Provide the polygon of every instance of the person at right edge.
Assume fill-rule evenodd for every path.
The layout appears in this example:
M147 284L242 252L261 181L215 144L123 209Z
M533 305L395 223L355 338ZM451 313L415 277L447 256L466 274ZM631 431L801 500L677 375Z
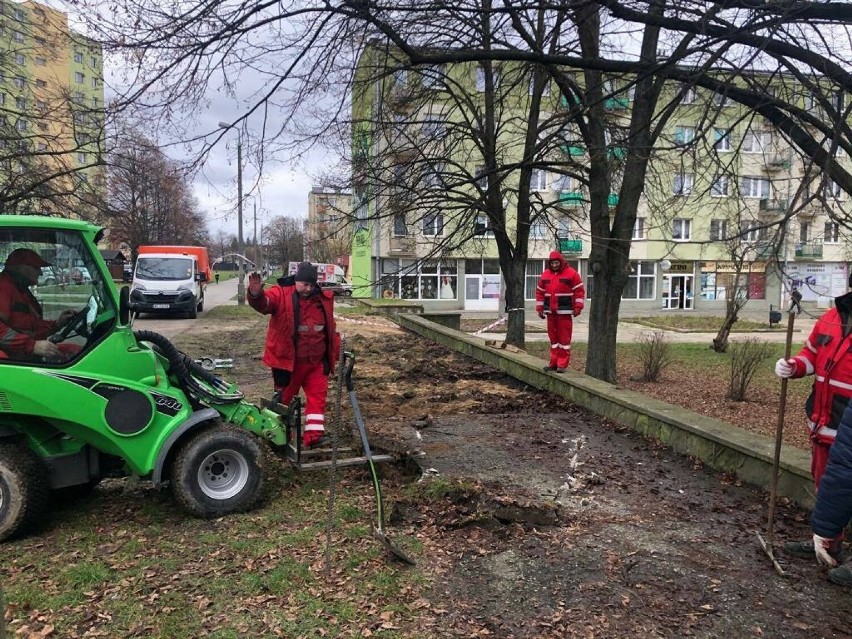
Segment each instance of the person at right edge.
M317 268L309 262L301 262L294 275L279 279L276 285L265 290L261 276L257 271L250 274L246 301L257 311L270 316L263 359L263 363L272 369L274 390L282 396L281 402L286 406L301 388L306 397L304 430L301 444L307 448L317 445L324 435L324 415L329 377L334 370L340 352L340 337L336 330L333 312L333 293L319 289L317 282Z
M824 483L829 457L843 455L834 451L837 432L852 428L852 416L845 414L852 392L852 291L834 299L835 305L819 318L800 352L788 360L781 358L775 364L775 374L781 378L799 378L809 375L815 376L812 391L805 405L810 439L812 443L811 470L821 514L814 510L813 516L823 522L826 508L835 500L838 493L834 471L828 485ZM832 562L843 561L842 545L843 537L842 525L837 534L819 535L809 540L786 542L783 547L785 553L794 557L812 558L816 555L830 558ZM846 470L846 481L852 480L852 471ZM820 548L815 548L814 541L819 538ZM799 299L793 297L793 305L797 307ZM847 285L852 289L852 275ZM852 569L848 577L852 584ZM827 532L826 528L820 527L821 532ZM841 417L848 421L843 425ZM848 448L846 454L852 458ZM852 459L846 459L847 465Z
M536 287L536 310L540 318L547 318L547 328L551 347L549 364L544 367L545 371L565 372L570 362L572 334L573 330L573 317L578 316L584 307L585 292L581 277L577 271L568 265L559 251L551 251L548 262L548 267L542 274Z

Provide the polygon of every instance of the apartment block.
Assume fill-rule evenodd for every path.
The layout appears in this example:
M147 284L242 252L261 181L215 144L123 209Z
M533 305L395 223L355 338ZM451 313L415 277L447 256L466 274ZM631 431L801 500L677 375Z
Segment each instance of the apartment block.
M731 295L748 295L747 309L760 310L784 304L795 286L808 306L825 307L847 290L851 239L838 221L848 217L849 202L845 194L809 162L771 124L721 95L671 82L659 104L673 109L654 147L632 237L629 280L621 307L633 311L670 311L721 310ZM485 73L476 63L461 63L439 69L412 69L401 64L381 73L383 54L367 49L360 62L352 102L353 207L357 224L352 245L352 277L362 295L414 299L436 309L500 310L504 283L489 219L466 210L469 237L461 242L459 189L474 189L490 178L477 164L475 145L460 139L447 143L448 131L467 115L449 107L443 83L465 88L471 104L483 98ZM530 171L530 195L541 211L529 229L529 258L526 264L526 307L533 307L535 285L551 250L558 249L581 272L593 303L595 281L588 262L592 239L588 220L589 196L581 176L589 155L568 116L576 98L562 95L554 83L545 88L539 138L543 141L540 167ZM499 110L507 125L500 127L499 147L505 172L501 173L507 228L516 223L513 209L519 177L525 129L512 126L529 103L530 72L519 65L503 64L491 79L503 86ZM603 98L607 121L607 154L613 165L613 184L607 205L617 207L634 89L627 79L615 77L607 80ZM824 109L843 110L843 96L809 93L794 77L756 75L750 80L761 85L769 98L782 99L820 117ZM434 145L440 146L436 169L423 159ZM467 180L446 180L451 171L475 177ZM848 167L850 158L835 150L836 161ZM441 187L447 192L444 205L439 202Z
M33 189L39 197L30 202L23 202L14 212L54 213L66 216L80 215L104 196L106 186L103 168L99 166L103 142L104 110L103 55L100 45L70 28L66 14L39 3L29 1L20 3L0 2L0 46L5 54L0 76L0 189L11 191Z
M351 225L352 197L349 192L338 190L329 190L314 186L308 194L308 213L305 229L305 258L317 262L327 262L330 256L336 258L348 253L352 237Z

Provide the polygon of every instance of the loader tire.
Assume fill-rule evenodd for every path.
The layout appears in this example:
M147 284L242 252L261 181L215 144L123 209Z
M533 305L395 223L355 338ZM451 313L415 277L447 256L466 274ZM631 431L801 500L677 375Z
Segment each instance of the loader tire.
M49 499L49 485L47 471L41 460L24 444L1 443L0 448L0 541L25 533L37 522L45 510Z
M263 484L263 452L257 439L246 431L220 424L216 424L193 435L179 449L171 468L171 484L174 495L179 504L192 515L204 518L212 518L249 510L259 498Z

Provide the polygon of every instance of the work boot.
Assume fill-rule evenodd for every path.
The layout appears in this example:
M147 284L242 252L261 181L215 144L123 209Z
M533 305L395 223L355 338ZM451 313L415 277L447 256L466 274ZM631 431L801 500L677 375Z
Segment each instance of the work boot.
M543 370L547 372L552 372L557 370L557 366L555 365L550 364L548 365L543 367Z
M562 373L566 372L567 368L563 367L559 367L555 369L557 373Z
M816 556L812 538L805 541L787 542L783 545L783 551L788 555L795 557L815 560ZM842 541L838 540L836 544L828 551L830 556L839 563L843 561ZM848 569L851 580L852 578L852 569Z
M302 436L302 447L307 449L315 447L319 445L324 436L324 431L312 430L310 431L305 431Z
M850 562L839 566L828 571L828 577L831 582L843 586L852 586L852 562Z

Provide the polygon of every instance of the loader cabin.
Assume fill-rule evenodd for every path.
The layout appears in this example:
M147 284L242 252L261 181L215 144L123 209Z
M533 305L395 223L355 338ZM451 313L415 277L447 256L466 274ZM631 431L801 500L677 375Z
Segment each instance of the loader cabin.
M103 261L93 253L92 239L99 239L96 227L81 222L43 217L17 216L0 216L0 282L0 364L22 364L64 367L77 360L113 327L118 315L115 293L111 286L111 275L106 271Z

